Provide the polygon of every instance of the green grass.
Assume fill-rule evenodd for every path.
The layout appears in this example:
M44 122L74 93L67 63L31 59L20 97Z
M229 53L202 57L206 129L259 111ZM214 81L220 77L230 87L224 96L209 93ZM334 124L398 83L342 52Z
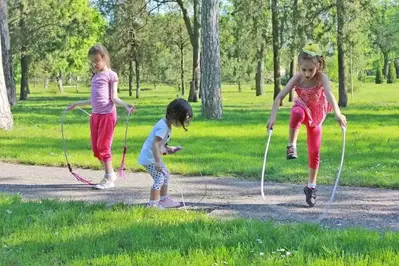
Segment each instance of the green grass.
M222 221L209 218L206 214L173 210L165 212L139 207L130 207L123 205L106 206L97 204L89 205L82 202L61 202L46 200L38 202L22 202L19 196L0 195L0 265L399 265L399 232L375 232L357 228L341 230L326 229L314 224L293 224L279 225L272 222L265 222L238 219L229 221Z
M207 175L230 176L259 179L261 172L265 143L267 138L265 125L269 115L272 102L272 87L268 84L265 96L255 97L255 91L245 87L243 92L237 92L236 86L224 85L222 89L224 114L223 121L209 121L201 117L200 103L193 103L195 117L187 132L179 128L173 128L172 145L181 145L185 148L177 155L164 157L167 167L174 173L194 175L200 172ZM347 141L345 159L341 182L345 185L368 186L399 188L399 179L397 175L399 171L398 157L399 151L399 87L395 84L376 85L371 83L362 85L355 93L355 102L351 101L349 93L349 106L343 110L348 120ZM83 87L78 94L71 89L62 95L56 93L54 89L46 92L33 87L28 101L19 101L17 106L13 108L15 127L11 132L0 132L0 160L28 164L62 166L66 164L63 155L60 126L61 113L68 104L75 101L89 98L89 90ZM160 85L157 91L147 89L142 91L140 99L129 98L125 87L122 87L121 98L136 105L137 113L131 119L129 129L129 144L127 164L130 171L143 170L136 162L142 145L152 127L164 114L166 105L179 93L173 88ZM299 160L285 161L285 151L287 142L289 113L291 104L285 101L284 106L280 108L271 143L268 159L267 179L285 182L303 183L307 176L307 153L305 128L301 129L298 146ZM92 155L89 139L88 117L80 111L76 110L66 115L65 131L70 159L72 165L88 168L99 168L99 164ZM341 157L342 133L331 113L324 123L319 183L330 184L334 181ZM123 146L124 126L125 117L119 108L120 122L117 127L113 148L115 168L120 161Z

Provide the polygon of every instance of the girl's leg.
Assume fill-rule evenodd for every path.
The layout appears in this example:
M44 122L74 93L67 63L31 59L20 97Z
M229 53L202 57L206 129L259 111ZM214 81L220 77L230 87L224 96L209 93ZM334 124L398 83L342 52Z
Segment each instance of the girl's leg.
M301 125L304 121L306 117L305 112L302 108L298 106L294 106L291 110L290 116L289 133L289 142L287 148L287 159L295 159L297 158L296 145L299 133L299 130Z
M91 141L91 145L93 153L93 155L101 161L99 154L98 147L97 149L98 135L98 131L99 125L98 127L99 121L99 116L95 114L92 114L90 117L90 127Z
M321 132L321 126L315 127L309 127L307 124L307 138L308 150L309 170L308 183L306 187L305 185L304 191L308 205L312 207L316 204L316 194L317 190L316 187L316 183L319 165L320 159Z
M160 205L164 207L165 208L171 208L178 207L181 205L180 202L175 201L168 196L168 181L169 175L168 171L164 165L162 171L164 175L164 183L160 191Z
M308 154L309 176L308 181L309 185L308 186L312 188L316 187L317 176L319 167L320 159L320 152L322 132L322 128L321 125L316 127L311 127L307 126L307 134Z
M154 182L151 188L150 195L150 199L148 205L149 206L151 206L160 207L159 200L160 200L161 188L162 188L164 184L165 176L162 172L158 172L155 167L155 163L150 165L146 166L145 167L148 172L152 177L154 181Z

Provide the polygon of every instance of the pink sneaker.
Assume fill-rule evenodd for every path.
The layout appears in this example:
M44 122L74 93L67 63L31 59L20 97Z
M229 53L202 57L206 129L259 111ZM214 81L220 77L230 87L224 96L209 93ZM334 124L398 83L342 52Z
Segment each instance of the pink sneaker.
M163 200L159 201L159 205L165 208L170 208L179 207L181 205L180 202L179 202L172 200L169 196L165 196L167 197Z

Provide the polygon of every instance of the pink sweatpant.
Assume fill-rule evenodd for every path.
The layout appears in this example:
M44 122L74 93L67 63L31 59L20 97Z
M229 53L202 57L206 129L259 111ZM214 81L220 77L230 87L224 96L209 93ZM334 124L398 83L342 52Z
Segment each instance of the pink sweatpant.
M91 140L92 151L93 151L95 157L102 161L106 162L112 160L111 147L117 118L116 111L108 114L92 114L90 118Z
M303 108L298 106L294 106L291 110L290 121L290 128L295 129L299 129L300 125L305 123L307 130L307 135L308 157L308 162L309 168L315 169L319 169L320 155L320 149L321 143L322 129L321 125L314 127L310 127L308 122L308 118Z

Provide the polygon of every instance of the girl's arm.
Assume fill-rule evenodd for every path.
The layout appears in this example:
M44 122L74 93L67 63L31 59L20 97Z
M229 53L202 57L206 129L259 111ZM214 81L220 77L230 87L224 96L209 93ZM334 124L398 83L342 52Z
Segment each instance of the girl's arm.
M281 102L288 93L292 90L299 80L300 78L300 74L296 73L289 81L286 85L284 89L280 91L280 93L276 96L269 119L267 123L267 129L270 130L273 126L276 120L277 112Z
M342 126L346 127L347 124L345 116L341 114L341 112L337 103L331 89L330 82L327 76L323 72L322 77L322 84L325 91L326 96L327 100L332 106L334 111L335 117L335 118L340 124Z
M69 111L74 109L78 106L89 105L91 105L91 99L87 99L89 100L84 100L73 103L67 107L68 112Z
M117 88L118 86L118 82L114 82L111 96L111 99L113 103L119 106L121 106L127 109L129 112L132 107L134 111L134 106L130 104L128 104L121 100L118 96Z
M161 172L162 170L161 156L160 149L159 147L162 140L163 139L155 135L155 137L152 144L152 152L154 157L155 163L155 167L158 172Z

